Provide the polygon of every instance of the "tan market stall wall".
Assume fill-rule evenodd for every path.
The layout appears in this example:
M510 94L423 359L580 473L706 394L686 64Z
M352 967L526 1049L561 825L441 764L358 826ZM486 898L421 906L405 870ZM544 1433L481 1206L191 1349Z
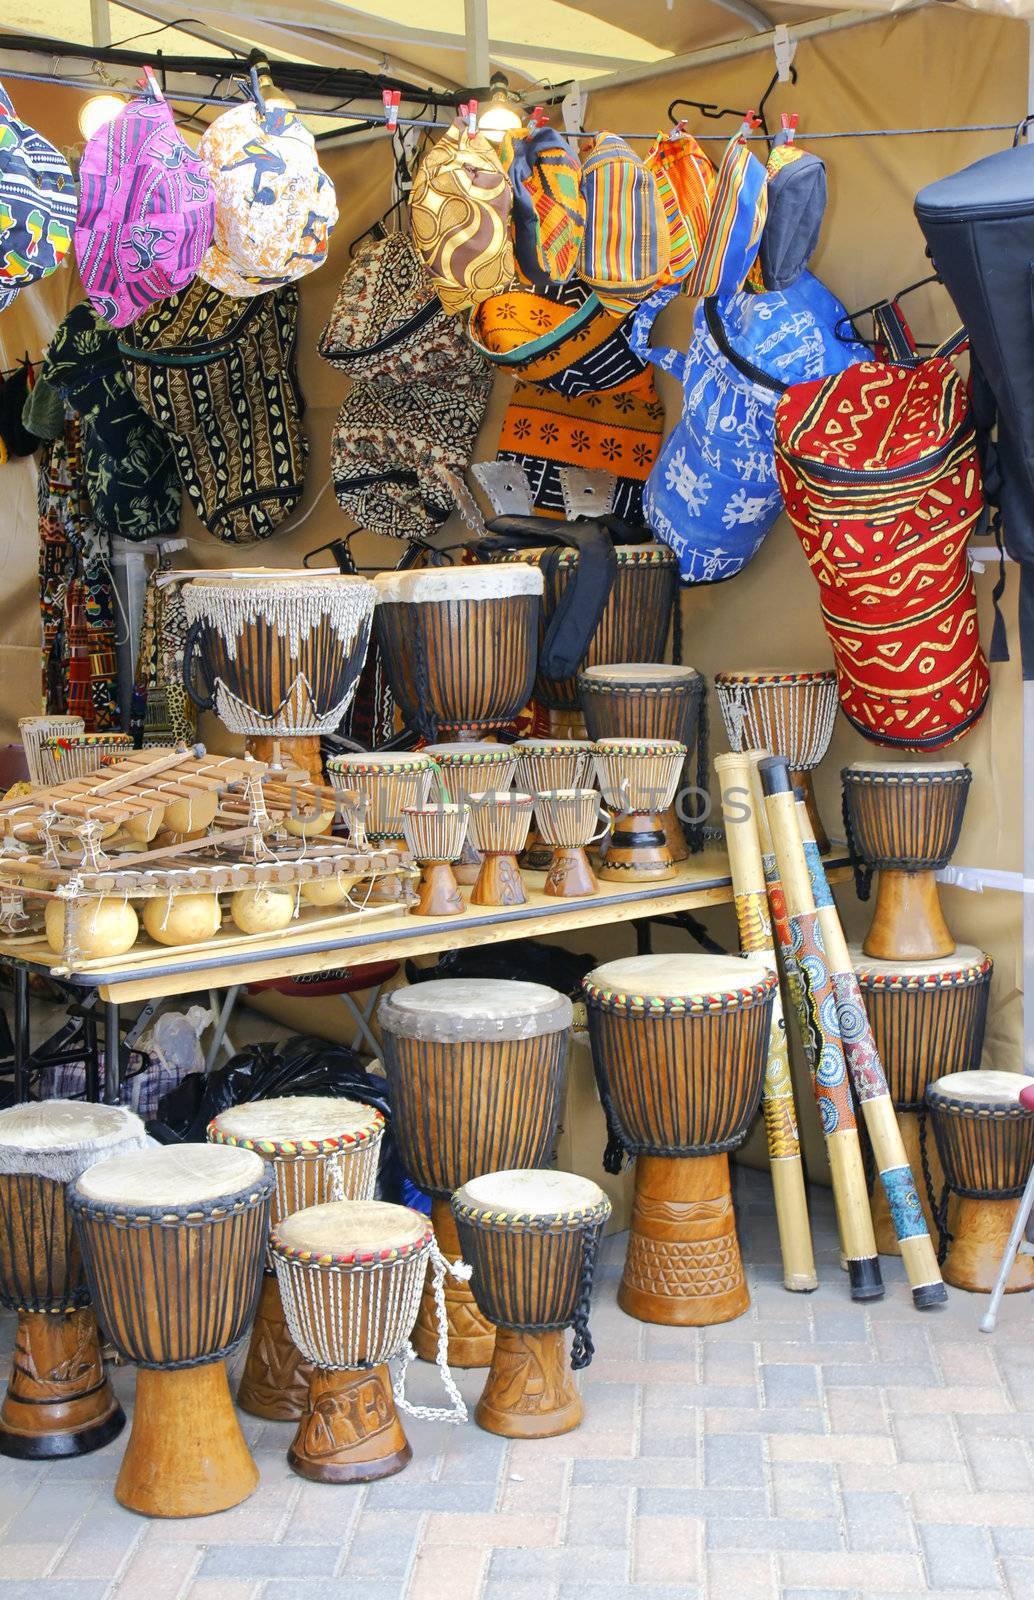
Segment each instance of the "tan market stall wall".
M939 6L802 43L797 51L798 86L778 86L767 107L774 126L781 110L796 110L803 130L879 129L1018 121L1026 109L1027 29L1020 23ZM830 203L814 268L850 309L868 303L925 275L928 265L911 204L919 187L1009 143L1007 133L821 141L812 145L828 162ZM348 382L316 356L316 343L348 261L349 245L387 206L390 160L386 136L325 155L342 208L328 264L302 285L299 351L311 452L305 502L284 533L245 550L219 545L186 513L183 528L189 565L288 564L351 527L335 502L328 472L330 431ZM729 584L684 592L685 659L708 676L719 670L828 666L830 653L820 619L816 587L789 524L781 518L752 564ZM992 702L980 725L952 750L974 767L974 783L956 864L1018 873L1021 857L1020 679L1017 644L1012 662L993 668ZM0 622L0 738L14 737L16 718L37 709L35 496L30 465L0 468L5 607ZM1020 1066L1021 898L1012 893L944 890L947 913L957 939L989 949L997 965L988 1030L988 1065ZM738 106L756 105L773 72L772 57L766 52L592 95L585 125L643 134L666 126L666 105L678 95ZM839 769L845 762L875 752L841 720L816 787L828 828L839 833ZM78 97L55 89L32 94L22 85L17 98L25 114L60 144L72 142ZM36 293L0 318L0 353L6 365L27 346L35 353L46 330L26 325ZM934 339L950 331L953 313L944 292L924 290L906 303L919 339ZM73 272L62 271L45 287L46 307L30 313L56 319L79 294ZM508 386L500 379L479 443L479 457L493 457ZM303 1028L341 1037L340 1010L305 1001ZM656 339L685 345L690 307L677 306L659 318ZM360 561L392 565L401 547L367 535L354 542ZM977 577L983 639L990 640L992 570ZM845 891L839 896L853 935L864 930L868 913ZM680 391L662 377L669 429L679 416ZM217 722L208 717L202 734L215 750L233 744ZM821 1167L820 1145L809 1106L803 1116L814 1166ZM1003 607L1015 643L1016 585L1011 575ZM730 945L736 936L730 919L711 918L709 927ZM602 929L593 942L602 960L613 944ZM712 704L715 749L725 748L716 706ZM719 125L692 120L691 130L711 134Z

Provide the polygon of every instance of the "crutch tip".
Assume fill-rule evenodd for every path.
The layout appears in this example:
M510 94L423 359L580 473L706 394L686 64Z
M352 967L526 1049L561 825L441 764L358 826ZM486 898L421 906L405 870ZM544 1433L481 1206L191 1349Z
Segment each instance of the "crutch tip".
M912 1294L914 1306L919 1310L927 1310L947 1303L948 1298L947 1289L942 1281L913 1287Z
M981 1331L988 1333L994 1332L996 1325L996 1314L989 1312L981 1319L980 1326Z
M851 1298L856 1301L882 1299L885 1293L878 1257L848 1259L847 1268L849 1275Z

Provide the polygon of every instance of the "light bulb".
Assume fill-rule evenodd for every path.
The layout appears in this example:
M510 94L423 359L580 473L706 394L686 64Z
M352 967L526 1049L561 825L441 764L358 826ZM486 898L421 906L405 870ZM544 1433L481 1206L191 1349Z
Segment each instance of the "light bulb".
M507 101L492 99L478 117L478 131L494 143L500 143L507 132L519 129L523 126L523 118Z
M78 116L79 127L84 139L89 140L102 128L120 114L126 103L122 98L111 94L101 94L92 97L83 103Z

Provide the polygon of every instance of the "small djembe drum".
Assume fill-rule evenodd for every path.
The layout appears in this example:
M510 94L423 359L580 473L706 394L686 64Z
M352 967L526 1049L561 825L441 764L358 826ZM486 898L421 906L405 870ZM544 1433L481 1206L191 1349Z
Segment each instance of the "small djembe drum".
M539 792L534 800L539 836L550 851L550 862L544 887L545 894L560 897L577 897L597 893L598 884L586 853L586 846L602 839L610 831L610 817L601 806L599 793L595 789L571 788Z
M68 737L83 733L85 729L84 719L78 716L52 715L19 718L18 731L24 750L30 783L35 787L47 786L57 781L53 775L49 761L44 766L43 740L54 737Z
M72 779L87 777L99 771L107 758L119 759L130 753L133 748L132 738L126 733L106 731L102 732L52 733L42 738L39 745L39 763L44 785L57 785Z
M444 1265L436 1250L432 1226L425 1216L406 1207L374 1201L338 1201L298 1211L283 1219L272 1233L271 1249L290 1334L311 1371L307 1402L287 1457L291 1468L304 1478L323 1483L359 1483L392 1475L403 1468L412 1454L396 1410L396 1397L405 1410L404 1370L394 1390L387 1363L401 1356L405 1365L413 1353L409 1342L430 1265L439 1292ZM444 1360L438 1362L454 1407L448 1413L421 1409L419 1415L463 1421L467 1413Z
M812 774L829 750L838 706L836 672L825 671L778 673L730 672L715 674L715 688L731 751L736 752L759 750L786 757L795 786L803 790L817 844L823 853L829 850L829 840L816 804Z
M536 797L545 792L580 788L593 779L592 746L588 740L526 738L515 741L512 749L519 753L516 777L517 788ZM519 863L530 870L548 870L553 854L552 849L542 841L534 823Z
M376 627L386 671L396 701L410 729L426 737L476 741L489 732L509 727L530 699L534 678L543 585L541 573L532 568L487 564L378 573Z
M472 905L509 906L526 904L527 898L517 859L523 849L528 836L535 804L533 796L512 791L498 793L489 791L470 796L469 827L474 843L482 858L482 864L470 897Z
M425 753L434 760L438 778L449 801L461 805L468 805L471 794L492 790L499 792L510 788L517 770L518 758L515 747L486 742L476 743L453 742L428 745ZM471 840L468 826L463 852L454 874L460 884L472 884L477 880L482 858Z
M92 1166L70 1190L87 1276L100 1323L121 1356L139 1367L131 1434L115 1486L116 1499L130 1510L156 1517L200 1516L233 1507L253 1492L260 1476L245 1442L230 1395L225 1360L248 1333L259 1298L274 1176L270 1165L252 1151L202 1143L146 1149Z
M980 1067L993 963L990 957L972 947L959 946L953 956L932 962L886 962L866 957L859 947L852 947L850 953L900 1129L908 1162L915 1176L927 1226L934 1235L934 1213L944 1180L935 1143L928 1130L925 1091L939 1076L966 1073ZM879 1253L901 1255L882 1184L876 1184L872 1197L873 1222Z
M616 568L614 584L579 669L614 662L653 662L663 659L678 594L678 562L671 549L658 543L615 546ZM509 563L533 563L541 568L544 578L542 625L543 635L579 565L580 553L572 547L561 549L531 549L507 554L500 559ZM535 678L534 697L548 708L554 732L583 734L577 676L562 680L545 678L541 673Z
M606 804L615 815L615 823L598 876L607 881L636 883L667 880L678 870L665 836L664 815L676 800L688 747L678 740L602 739L593 745L596 774Z
M570 1173L538 1169L494 1172L474 1179L459 1189L451 1200L463 1257L472 1269L471 1288L480 1310L496 1328L495 1346L486 1383L475 1412L477 1423L490 1432L517 1439L538 1439L568 1432L582 1421L583 1404L570 1372L590 1365L593 1349L588 1320L593 1275L602 1229L611 1211L610 1201L596 1182ZM574 1328L574 1341L569 1368L563 1330Z
M393 1130L403 1165L414 1182L432 1195L432 1219L440 1249L449 1260L459 1256L459 1243L449 1202L454 1191L486 1171L543 1166L551 1157L560 1111L573 1013L569 999L544 985L506 980L429 980L388 994L378 1010L393 1109ZM463 1367L488 1366L492 1356L494 1330L480 1312L466 1283L448 1285L449 1363ZM431 1295L427 1289L413 1340L419 1356L433 1360L437 1344Z
M432 758L422 752L380 751L333 757L327 761L327 773L333 787L343 792L357 792L365 802L364 829L366 837L373 843L400 843L405 837L402 815L404 809L424 806L434 781L435 767Z
M1034 1114L1019 1101L1020 1091L1032 1081L1021 1073L977 1070L941 1077L926 1089L926 1099L945 1179L938 1212L944 1280L952 1286L978 1293L992 1292L1016 1214L1017 1204L1034 1164ZM1018 1254L1004 1292L1013 1293L1034 1288L1034 1257ZM948 1230L948 1205L954 1196L950 1234Z
M467 834L469 815L469 807L442 801L439 805L432 803L416 808L403 808L402 819L405 843L420 871L416 903L411 909L414 914L429 916L455 915L463 911L464 907L453 865L461 859Z
M866 955L892 961L935 959L953 954L956 944L943 916L935 874L949 863L959 839L972 775L968 765L954 761L896 764L883 761L860 761L842 769L845 823L861 896L867 899L873 870L879 872L873 919L862 945Z
M740 1316L749 1306L731 1197L728 1152L744 1143L759 1105L766 1066L776 973L757 961L707 955L663 955L625 959L602 965L584 980L594 1070L612 1138L604 1164L617 1171L623 1149L636 1156L635 1195L626 1261L618 1301L624 1310L640 1320L677 1325L710 1325Z
M376 591L369 579L317 569L283 570L257 569L172 575L183 583L183 606L189 626L184 647L183 680L198 709L214 711L229 732L244 735L248 752L281 768L281 742L286 740L292 760L318 782L322 780L319 737L336 731L353 697L369 645Z
M138 1116L120 1107L54 1100L16 1106L0 1113L0 1304L17 1313L12 1369L0 1413L0 1454L22 1459L41 1460L85 1454L106 1444L120 1433L126 1420L105 1374L96 1321L84 1275L72 1214L66 1203L66 1189L89 1165L110 1155L142 1147L147 1136Z
M213 1144L256 1151L272 1168L275 1184L271 1206L271 1227L274 1231L284 1218L300 1210L332 1200L366 1200L374 1198L384 1118L377 1109L349 1099L326 1096L288 1096L235 1105L218 1114L208 1126L208 1138ZM306 1409L310 1375L288 1331L271 1256L267 1250L266 1269L237 1399L244 1411L273 1421L297 1420Z
M629 662L586 668L578 677L578 688L590 740L639 738L680 741L690 749L697 744L702 756L700 779L707 779L706 720L706 685L702 676L692 668L665 664ZM663 818L666 842L675 861L686 859L689 854L683 829L673 809L669 809Z

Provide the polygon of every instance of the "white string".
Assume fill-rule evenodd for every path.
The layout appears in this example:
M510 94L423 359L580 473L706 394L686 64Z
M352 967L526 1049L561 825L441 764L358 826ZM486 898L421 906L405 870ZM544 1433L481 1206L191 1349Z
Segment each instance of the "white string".
M432 1292L434 1296L438 1328L436 1362L443 1386L453 1403L451 1408L426 1407L412 1403L405 1397L405 1380L408 1366L416 1357L411 1343L407 1340L401 1353L392 1381L393 1392L397 1405L410 1415L422 1420L462 1423L468 1419L467 1407L451 1373L448 1363L448 1321L445 1300L444 1281L447 1270L456 1280L465 1281L470 1280L472 1268L460 1261L451 1262L442 1254L436 1242L431 1247Z

